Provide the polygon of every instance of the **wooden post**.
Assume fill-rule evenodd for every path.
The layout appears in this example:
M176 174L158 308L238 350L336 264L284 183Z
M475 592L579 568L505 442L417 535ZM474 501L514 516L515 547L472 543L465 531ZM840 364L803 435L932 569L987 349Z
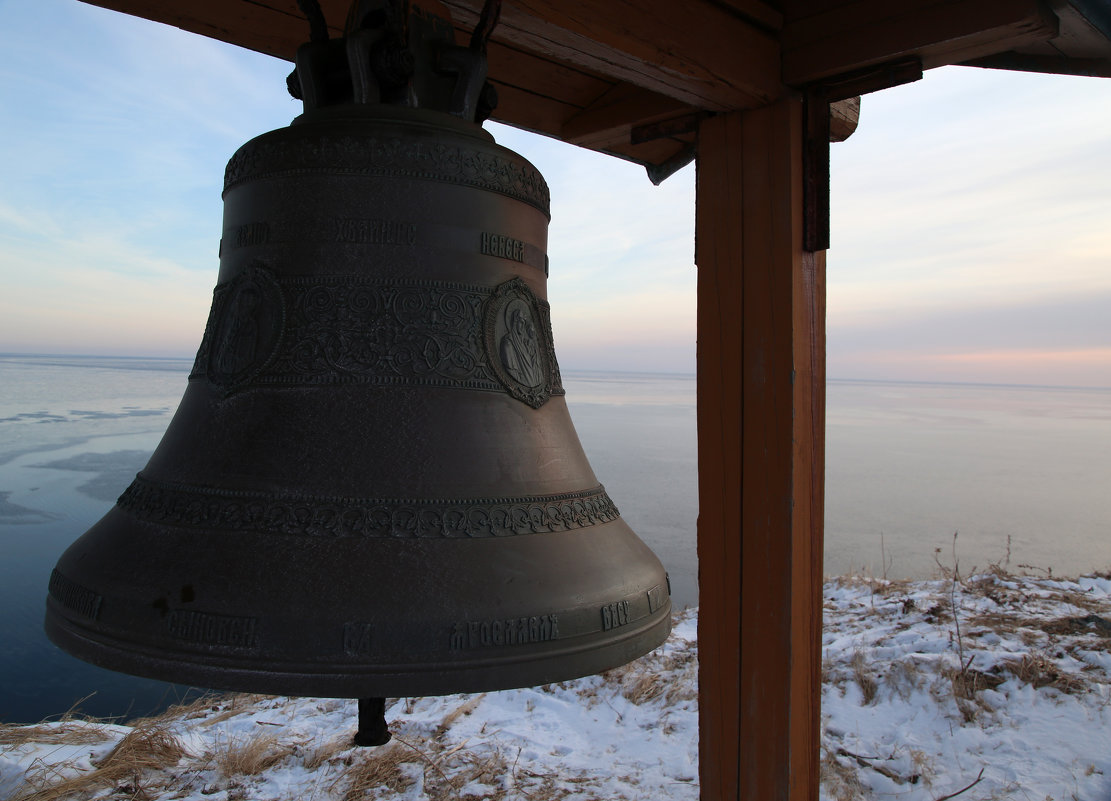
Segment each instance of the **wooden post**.
M805 123L802 99L792 98L751 111L719 115L701 122L698 145L696 260L698 267L698 348L700 749L702 798L706 801L815 801L818 797L824 452L825 344L825 253L803 250L803 148Z

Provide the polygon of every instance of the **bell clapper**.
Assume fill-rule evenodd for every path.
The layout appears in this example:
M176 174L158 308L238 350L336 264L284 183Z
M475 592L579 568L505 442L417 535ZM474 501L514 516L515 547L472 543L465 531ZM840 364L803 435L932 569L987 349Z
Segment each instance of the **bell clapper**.
M362 747L383 745L390 741L391 737L384 714L385 708L385 698L360 698L358 702L358 728L353 740L354 745Z

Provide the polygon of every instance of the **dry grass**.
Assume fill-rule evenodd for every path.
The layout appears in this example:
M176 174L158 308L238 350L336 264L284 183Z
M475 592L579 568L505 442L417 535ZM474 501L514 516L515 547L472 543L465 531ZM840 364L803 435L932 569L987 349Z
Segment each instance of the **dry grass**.
M1048 634L1060 636L1081 636L1098 639L1100 643L1097 647L1108 648L1111 644L1111 621L1096 614L1088 614L1082 616L1064 617L1055 619L1041 624L1040 628Z
M865 797L866 789L859 776L859 768L853 761L840 759L834 750L824 747L820 764L820 783L822 787L834 801L854 801Z
M693 644L661 654L653 652L635 661L603 673L602 677L606 684L618 687L623 697L636 706L661 700L668 706L697 699L697 650Z
M302 763L306 770L312 771L335 758L341 752L352 747L352 737L349 733L331 738L323 742L319 742L305 749L302 755Z
M37 773L28 773L28 790L17 796L14 801L75 801L112 787L130 798L145 798L149 787L163 779L159 774L180 761L187 753L176 737L169 733L164 723L148 721L135 726L90 772L72 777L63 777L53 769L44 769Z
M208 717L203 721L203 725L210 726L220 723L238 715L252 708L260 702L273 697L260 694L235 693L224 695L209 699L208 711L218 713ZM203 714L193 716L203 716Z
M923 680L922 669L914 659L904 659L890 663L884 682L903 700L909 700L912 694L921 687Z
M234 697L229 694L214 693L210 692L202 695L189 702L171 705L163 712L146 720L162 722L173 721L191 720L205 717Z
M110 739L113 735L106 725L89 721L71 719L63 720L56 723L44 723L36 725L0 724L0 746L19 746L27 743L48 744L98 744Z
M448 730L460 717L472 714L486 696L486 692L469 697L445 715L441 722L437 728L437 733L442 734Z
M291 754L291 747L280 744L275 734L261 731L239 736L216 737L216 749L212 759L218 769L227 777L257 775L272 767Z
M1005 660L1001 666L1021 681L1037 688L1051 687L1065 693L1078 694L1085 692L1088 688L1088 684L1081 677L1063 672L1047 658L1043 654L1025 654L1019 659Z
M405 767L421 761L419 755L397 742L373 749L364 756L358 757L353 767L344 774L348 781L341 801L359 801L372 795L378 788L385 787L397 793L403 793L415 784L414 771Z
M863 705L871 704L876 698L879 686L867 661L863 650L857 649L853 654L850 663L854 679L860 688L863 698Z
M967 700L975 700L977 692L987 689L994 689L1005 681L1006 677L997 673L990 673L971 668L962 669L950 669L945 672L951 680L955 697Z

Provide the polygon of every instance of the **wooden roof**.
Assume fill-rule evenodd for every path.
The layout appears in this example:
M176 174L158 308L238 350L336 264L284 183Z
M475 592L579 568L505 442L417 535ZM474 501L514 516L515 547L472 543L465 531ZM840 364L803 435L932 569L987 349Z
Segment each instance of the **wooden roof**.
M882 88L916 78L916 70L961 63L1007 68L1111 76L1111 2L1107 0L684 0L503 0L501 18L489 46L490 77L500 93L495 120L649 165L661 165L689 150L697 121L708 113L758 107L798 89L834 86L833 99ZM161 22L288 60L308 37L308 26L294 0L85 0L94 4ZM483 0L443 0L461 34L470 35ZM340 36L350 0L319 0L334 35Z

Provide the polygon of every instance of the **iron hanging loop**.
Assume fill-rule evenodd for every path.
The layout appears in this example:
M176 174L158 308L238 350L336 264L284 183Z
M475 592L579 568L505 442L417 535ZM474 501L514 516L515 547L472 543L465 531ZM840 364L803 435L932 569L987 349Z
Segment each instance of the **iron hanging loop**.
M501 6L501 0L486 0L482 9L479 20L472 34L470 45L470 49L485 54L487 47L487 43L500 18Z
M297 0L297 5L308 21L310 26L310 40L314 42L321 42L326 41L330 38L325 17L320 7L318 0Z
M326 42L330 39L325 17L320 7L318 0L297 0L298 7L310 25L310 42ZM296 68L286 78L287 91L294 99L303 100L305 95Z

